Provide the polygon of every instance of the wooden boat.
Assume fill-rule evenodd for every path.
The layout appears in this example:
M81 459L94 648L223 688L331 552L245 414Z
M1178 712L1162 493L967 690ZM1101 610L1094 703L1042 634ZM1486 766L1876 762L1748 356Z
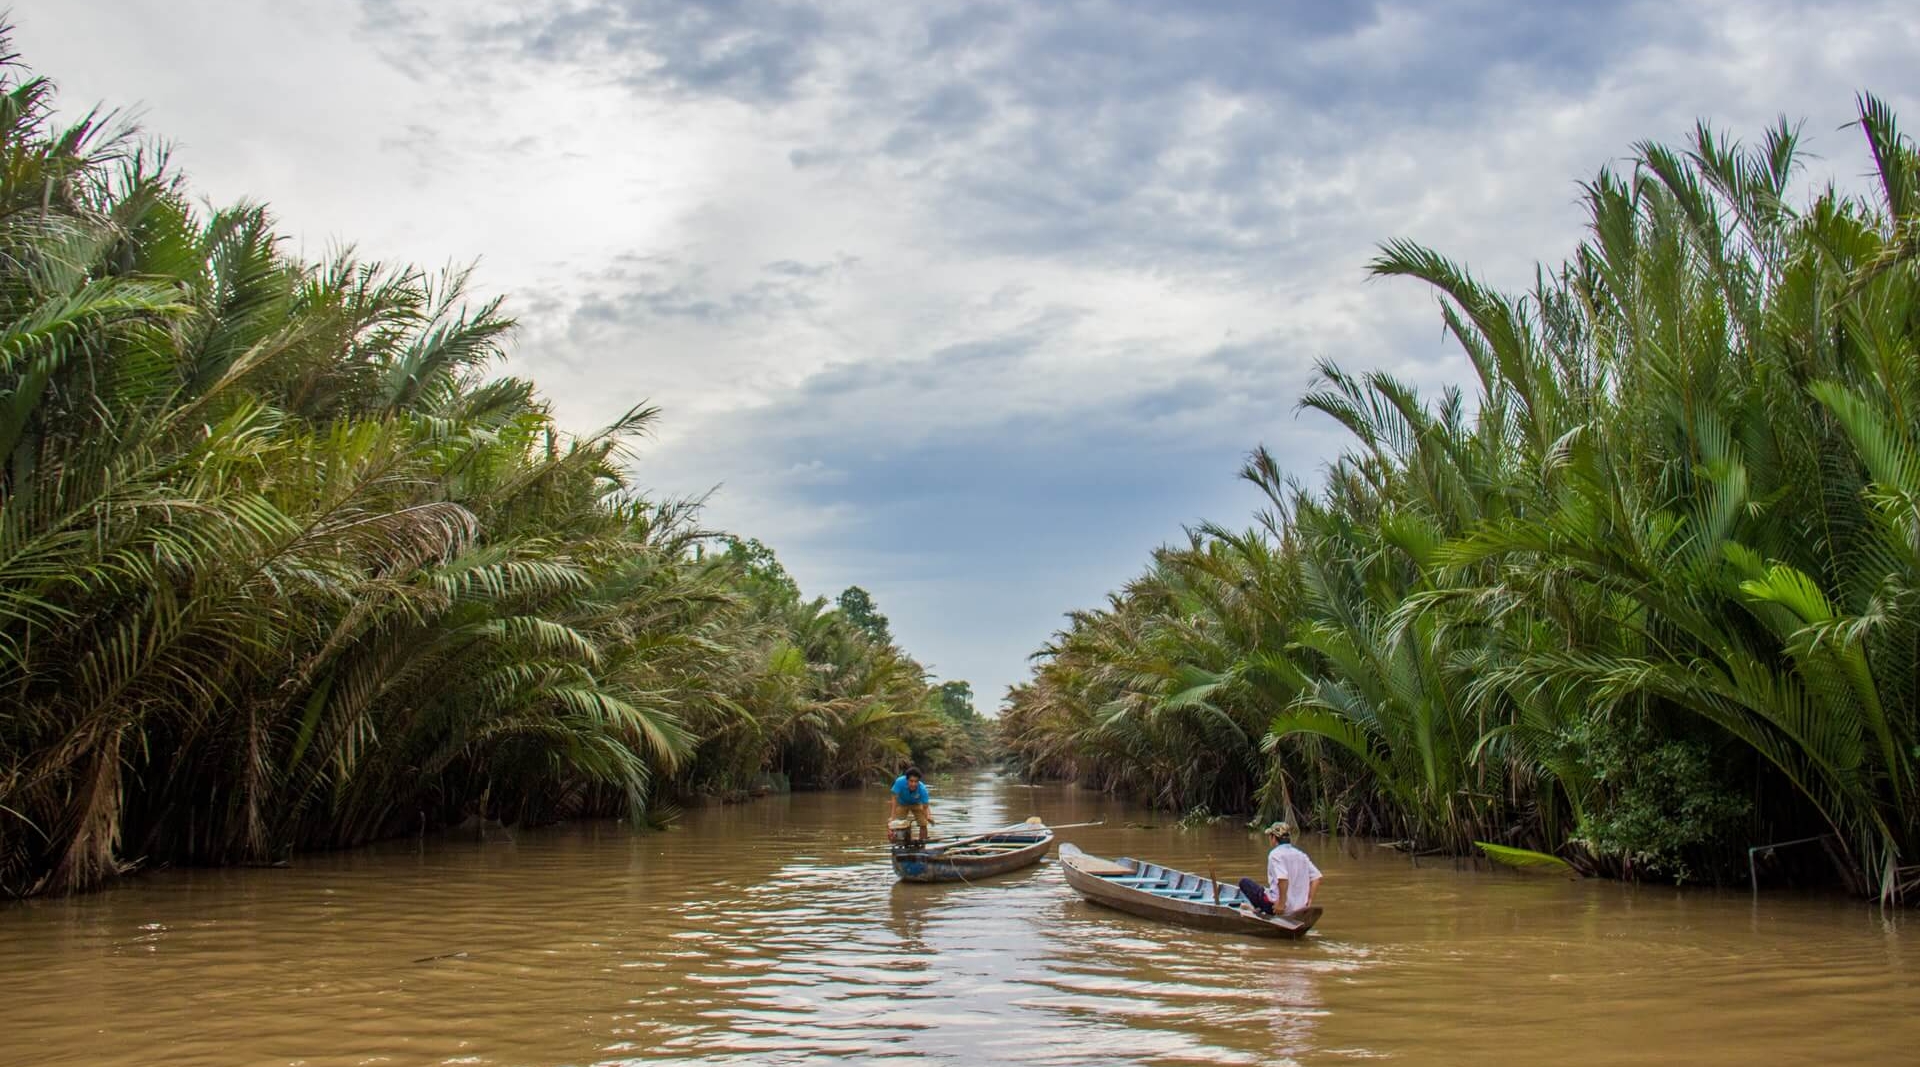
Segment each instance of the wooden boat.
M1093 856L1068 843L1060 847L1060 865L1070 885L1089 901L1145 917L1209 929L1266 937L1304 938L1323 912L1320 907L1311 907L1289 915L1265 917L1252 910L1236 886L1219 885L1216 904L1214 881L1200 876L1127 857L1115 861Z
M1026 867L1040 861L1052 844L1055 833L1036 818L1015 827L943 842L938 840L891 847L892 865L902 881L921 882L975 881Z

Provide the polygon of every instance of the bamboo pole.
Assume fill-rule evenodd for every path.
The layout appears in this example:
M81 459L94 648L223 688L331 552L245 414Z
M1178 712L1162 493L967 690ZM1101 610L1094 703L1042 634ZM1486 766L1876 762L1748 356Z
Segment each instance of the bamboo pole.
M1025 821L1002 828L946 842L931 843L927 846L930 851L936 846L942 851L949 850L957 846L969 843L1000 834L1013 832L1025 828L1055 830L1091 826L1103 825L1104 820L1070 824L1059 827L1047 826L1043 823L1036 827Z

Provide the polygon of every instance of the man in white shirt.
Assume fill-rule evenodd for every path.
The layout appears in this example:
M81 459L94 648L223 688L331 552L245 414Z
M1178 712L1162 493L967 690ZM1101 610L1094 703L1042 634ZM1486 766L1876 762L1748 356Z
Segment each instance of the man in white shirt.
M1272 845L1267 864L1267 885L1263 886L1249 878L1241 878L1239 885L1242 895L1253 908L1263 915L1272 916L1278 906L1283 906L1283 914L1293 914L1311 906L1322 874L1305 853L1290 844L1291 828L1287 822L1279 821L1267 826L1265 833Z

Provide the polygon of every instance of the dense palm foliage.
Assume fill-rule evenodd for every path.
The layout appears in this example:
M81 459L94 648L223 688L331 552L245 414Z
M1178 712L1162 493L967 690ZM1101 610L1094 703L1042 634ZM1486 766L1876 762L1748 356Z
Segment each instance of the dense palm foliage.
M1356 440L1315 489L1287 482L1270 455L1256 452L1245 473L1274 503L1253 532L1204 528L1098 611L1075 616L1012 698L1003 737L1030 772L1076 775L1178 807L1289 809L1322 825L1395 836L1422 848L1467 849L1476 839L1557 852L1593 869L1717 877L1744 868L1747 845L1825 834L1808 850L1857 889L1891 898L1915 890L1920 832L1920 158L1881 103L1864 97L1858 110L1876 187L1858 196L1824 188L1793 207L1798 133L1782 124L1746 148L1702 126L1685 149L1638 145L1630 172L1603 172L1586 187L1589 234L1573 256L1523 295L1492 291L1448 259L1412 244L1387 245L1372 270L1427 282L1477 376L1473 390L1424 399L1394 377L1326 368L1303 406L1337 419Z
M488 375L511 328L498 303L469 301L462 273L436 276L342 256L312 264L285 255L262 207L197 212L167 162L100 115L54 127L50 85L7 60L0 79L0 688L0 893L84 888L134 863L266 861L296 848L344 845L475 816L518 821L639 810L651 794L752 789L772 775L822 787L870 777L910 756L910 738L938 734L946 721L918 663L820 601L805 602L768 553L712 538L690 507L649 501L627 482L622 451L654 415L642 406L591 437L563 434L529 382Z

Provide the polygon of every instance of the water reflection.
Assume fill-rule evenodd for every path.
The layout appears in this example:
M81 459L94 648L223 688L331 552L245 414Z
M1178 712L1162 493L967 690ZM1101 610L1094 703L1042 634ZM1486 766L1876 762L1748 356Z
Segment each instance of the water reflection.
M928 885L901 882L894 885L888 894L889 912L889 927L901 946L903 952L924 953L928 951L925 935L936 894L928 892Z
M1386 1057L1417 1063L1473 1062L1510 1053L1533 1063L1872 1061L1895 1059L1918 1040L1906 917L1831 898L1764 897L1546 880L1407 860L1362 842L1304 841L1325 873L1326 919L1308 942L1266 942L1166 926L1091 905L1070 893L1052 862L976 886L896 884L880 839L880 790L694 810L674 833L632 834L612 823L515 834L511 840L440 839L304 859L293 871L167 871L95 896L0 907L0 1062L30 1064L529 1064L766 1063L907 1058L930 1064L1327 1063ZM1062 835L1099 855L1146 855L1186 869L1259 869L1262 844L1238 826L1183 830L1094 794L982 778L936 782L944 830L993 829L1039 812L1055 823L1106 820Z

